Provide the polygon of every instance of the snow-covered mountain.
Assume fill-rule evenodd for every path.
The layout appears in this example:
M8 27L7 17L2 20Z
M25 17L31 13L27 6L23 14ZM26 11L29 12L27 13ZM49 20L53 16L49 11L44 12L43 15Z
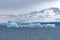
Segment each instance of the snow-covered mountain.
M16 22L20 22L21 23L21 22L60 22L60 9L59 8L52 7L52 8L47 8L40 11L34 11L26 14L20 14L20 15L7 15L7 16L5 16L6 20L8 21L8 20L12 20ZM9 17L7 18L7 17ZM9 19L7 20L7 19ZM4 18L4 17L3 18ZM4 19L3 20L4 20Z
M60 22L60 12L59 8L55 8L54 7L50 8L44 9L40 11L36 11L25 14L19 15L18 16L16 21L19 22Z

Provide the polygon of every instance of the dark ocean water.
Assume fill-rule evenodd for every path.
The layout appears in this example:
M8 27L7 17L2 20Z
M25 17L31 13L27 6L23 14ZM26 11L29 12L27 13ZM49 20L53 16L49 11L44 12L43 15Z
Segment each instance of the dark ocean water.
M0 26L0 40L60 40L60 28L1 28Z

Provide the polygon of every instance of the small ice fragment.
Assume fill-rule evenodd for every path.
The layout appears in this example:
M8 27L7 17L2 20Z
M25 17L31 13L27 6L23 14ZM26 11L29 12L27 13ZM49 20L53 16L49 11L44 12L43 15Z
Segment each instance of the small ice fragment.
M55 27L55 24L46 24L45 28L46 27Z

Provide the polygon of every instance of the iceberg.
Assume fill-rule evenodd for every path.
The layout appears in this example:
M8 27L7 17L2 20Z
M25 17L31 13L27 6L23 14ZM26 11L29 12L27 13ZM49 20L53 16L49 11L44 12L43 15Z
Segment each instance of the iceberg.
M7 26L8 27L18 27L20 26L16 23L12 21L8 21Z

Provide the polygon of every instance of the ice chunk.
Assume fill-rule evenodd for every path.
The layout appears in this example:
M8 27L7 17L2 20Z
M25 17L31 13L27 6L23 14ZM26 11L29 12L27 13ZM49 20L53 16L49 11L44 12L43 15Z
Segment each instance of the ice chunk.
M30 27L42 27L40 23L32 23L31 22Z
M8 27L18 27L20 26L16 23L12 21L8 21L7 26Z
M55 24L46 24L45 28L46 27L55 27Z

